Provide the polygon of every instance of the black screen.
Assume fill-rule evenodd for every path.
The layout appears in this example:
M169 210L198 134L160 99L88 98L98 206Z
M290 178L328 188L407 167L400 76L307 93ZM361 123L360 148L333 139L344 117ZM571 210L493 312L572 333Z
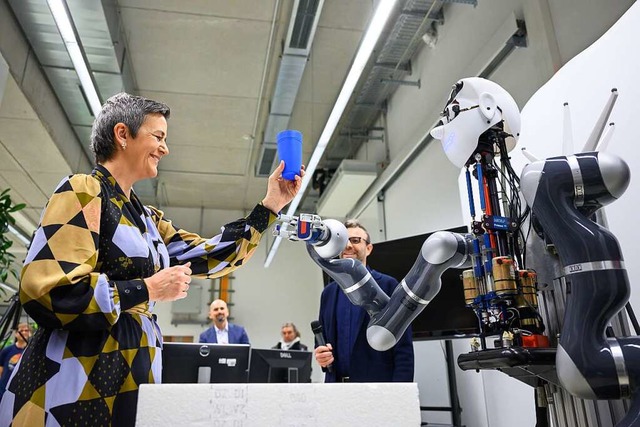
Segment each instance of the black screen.
M259 349L253 348L251 351L251 359L249 373L249 383L277 383L298 382L302 383L311 381L311 352L307 351L268 349Z
M412 323L413 339L418 340L463 337L479 333L477 318L472 309L465 306L462 281L460 277L462 270L458 269L448 269L443 273L441 290ZM367 264L372 268L395 278L400 281L404 278L413 265L420 252L422 245L433 232L374 244L374 249L367 259ZM459 227L447 230L460 233L467 233L467 227Z
M162 383L196 383L200 382L211 383L246 383L249 362L250 348L249 344L225 344L182 343L164 342L162 353L163 361Z

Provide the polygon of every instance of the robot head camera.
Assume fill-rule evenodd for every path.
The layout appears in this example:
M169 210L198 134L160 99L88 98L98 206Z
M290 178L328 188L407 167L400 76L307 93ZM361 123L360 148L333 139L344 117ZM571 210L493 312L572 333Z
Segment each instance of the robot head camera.
M439 123L430 132L433 137L440 140L447 156L452 163L460 168L464 166L477 148L480 135L490 128L500 123L504 124L502 129L513 137L506 138L508 152L514 148L520 133L520 112L516 103L509 93L496 83L480 77L472 77L459 80L454 86L443 111Z

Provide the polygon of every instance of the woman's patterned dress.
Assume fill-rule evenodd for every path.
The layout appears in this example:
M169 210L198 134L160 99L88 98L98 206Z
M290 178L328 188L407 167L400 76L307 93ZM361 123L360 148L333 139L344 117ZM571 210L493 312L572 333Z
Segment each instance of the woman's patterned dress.
M91 175L73 175L62 180L47 204L25 260L20 287L20 299L24 309L40 325L12 376L0 406L0 425L46 426L130 426L134 425L139 384L161 382L161 334L153 314L154 303L148 301L148 292L143 280L161 269L190 261L193 274L203 278L222 276L241 266L252 255L264 231L277 217L260 204L245 218L226 225L220 234L208 240L174 226L158 209L142 205L134 193L128 199L105 167L97 166Z

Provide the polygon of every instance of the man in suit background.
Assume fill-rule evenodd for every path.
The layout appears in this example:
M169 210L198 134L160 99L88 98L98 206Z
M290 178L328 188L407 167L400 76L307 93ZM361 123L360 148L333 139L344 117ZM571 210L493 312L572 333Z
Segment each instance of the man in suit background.
M324 382L412 382L414 373L414 354L410 326L405 332L396 345L387 351L379 352L370 347L366 338L366 329L370 318L364 309L351 303L336 282L332 281L324 289L321 295L319 319L324 329L326 345L318 346L314 352L316 360L326 373ZM366 259L373 249L368 231L358 221L350 220L345 223L349 237L347 245L340 257L358 259L366 268ZM390 296L398 283L396 279L367 267L372 276L384 292ZM326 366L333 363L332 372L325 371Z
M199 342L204 343L235 344L250 344L248 336L245 329L241 326L228 322L229 312L226 302L219 298L211 303L209 313L209 318L213 321L213 325L201 334Z

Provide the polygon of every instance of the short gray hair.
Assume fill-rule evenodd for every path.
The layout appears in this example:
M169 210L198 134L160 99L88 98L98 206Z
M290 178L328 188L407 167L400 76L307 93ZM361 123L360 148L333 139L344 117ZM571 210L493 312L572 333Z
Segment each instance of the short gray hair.
M121 92L109 98L104 104L95 119L92 128L90 140L91 149L94 155L95 163L102 163L112 158L115 152L114 128L117 123L122 123L127 126L133 138L136 137L139 130L147 115L152 114L162 114L167 120L170 115L170 109L166 104L148 99L143 97Z

